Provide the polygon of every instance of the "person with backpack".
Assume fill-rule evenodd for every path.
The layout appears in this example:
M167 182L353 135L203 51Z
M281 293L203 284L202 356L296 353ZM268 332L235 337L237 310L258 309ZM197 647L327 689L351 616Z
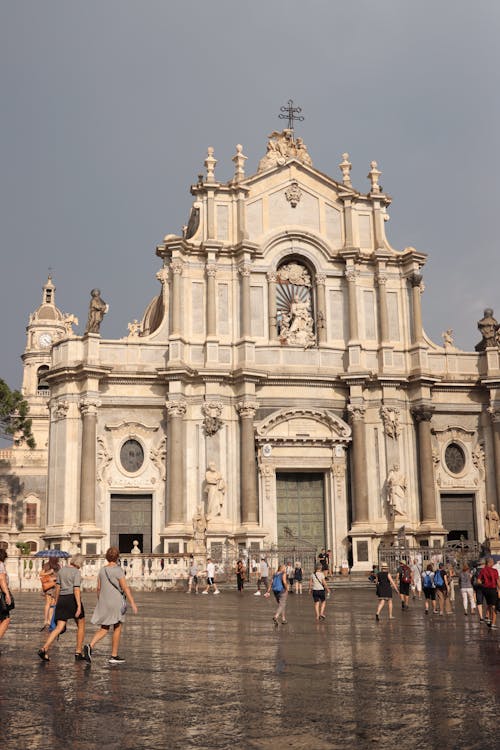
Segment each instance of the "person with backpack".
M273 576L270 584L265 596L269 598L271 590L278 604L278 608L272 619L276 628L279 623L279 618L281 615L282 624L286 624L286 608L288 593L288 589L286 573L286 566L281 563Z
M411 569L403 558L400 563L397 572L398 583L402 610L409 610L409 602L410 588L412 581L412 574Z
M500 580L498 572L494 567L494 558L488 557L485 564L478 577L478 582L482 584L484 599L487 606L486 611L487 616L486 620L488 627L496 629L496 607L498 600L500 585Z
M464 615L468 616L468 603L469 603L471 615L475 613L476 606L474 598L474 591L472 583L472 575L468 564L464 563L461 571L459 575L459 583L464 610Z
M448 593L449 591L449 583L447 574L443 563L441 561L434 575L434 583L436 590L436 594L439 607L439 615L443 616L446 610L446 614L451 615L452 611Z
M476 608L480 622L484 622L483 611L484 598L482 586L478 579L484 565L484 559L480 559L477 563L474 563L471 571L471 582L474 593Z
M432 602L433 614L438 614L438 611L436 607L436 590L434 582L434 569L432 563L428 563L426 569L422 574L422 584L425 600L425 614L428 615L429 609L429 603Z

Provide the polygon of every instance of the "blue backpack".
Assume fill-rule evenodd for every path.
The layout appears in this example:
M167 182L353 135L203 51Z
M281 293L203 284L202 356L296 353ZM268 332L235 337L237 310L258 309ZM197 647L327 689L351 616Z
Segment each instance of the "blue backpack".
M436 587L440 588L445 586L445 580L444 582L443 572L439 569L435 571L434 578L434 583Z
M423 581L423 587L426 588L434 588L433 579L430 573L426 573L424 576Z
M273 575L272 586L272 591L276 593L280 593L284 591L284 587L282 579L283 574L279 572Z

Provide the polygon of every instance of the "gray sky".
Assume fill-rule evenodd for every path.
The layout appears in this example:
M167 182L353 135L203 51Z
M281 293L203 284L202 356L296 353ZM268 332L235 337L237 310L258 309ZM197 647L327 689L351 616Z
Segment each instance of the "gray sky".
M201 170L208 145L215 146L218 180L230 179L236 143L243 143L249 175L265 151L267 134L284 124L277 119L280 106L292 97L307 119L295 131L304 138L316 167L340 180L338 164L344 150L351 154L353 186L367 192L369 161L376 158L382 171L381 185L393 197L387 234L396 249L411 245L430 254L424 275L423 309L426 332L439 343L443 329L453 327L458 347L471 350L480 337L475 326L485 306L496 307L500 319L497 186L500 173L499 147L500 3L496 0L418 0L299 1L170 0L43 0L0 0L0 89L2 108L0 135L0 225L2 268L0 285L1 353L0 377L19 387L28 314L39 304L49 265L53 268L57 306L78 316L83 332L91 287L98 286L111 308L100 330L104 338L125 336L128 322L139 317L160 287L154 276L160 264L153 251L166 233L179 233L191 206L189 187Z

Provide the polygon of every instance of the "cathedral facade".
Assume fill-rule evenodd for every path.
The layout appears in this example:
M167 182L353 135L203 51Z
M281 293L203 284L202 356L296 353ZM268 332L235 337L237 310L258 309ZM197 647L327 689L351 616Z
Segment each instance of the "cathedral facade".
M194 198L190 218L181 235L168 234L157 248L159 292L122 340L104 339L99 328L107 307L95 289L85 334L74 334L75 318L58 310L51 278L43 288L42 303L29 319L22 391L30 406L37 449L18 447L0 452L0 540L11 547L22 540L34 549L52 546L98 555L111 543L128 553L136 539L142 552L174 553L192 551L198 533L215 558L225 544L238 545L255 551L290 545L331 548L335 567L348 558L356 571L370 569L381 542L390 542L401 528L412 544L433 546L449 538L484 539L486 507L497 502L500 472L499 397L500 371L499 348L484 316L479 352L458 351L448 330L441 346L429 340L422 327L422 270L427 256L413 248L393 249L385 233L390 197L382 191L376 162L371 162L365 194L351 185L349 155L343 154L338 181L315 168L304 142L289 129L271 134L256 173L247 177L242 146L236 148L233 179L218 183L213 149L208 149L204 173L190 189Z

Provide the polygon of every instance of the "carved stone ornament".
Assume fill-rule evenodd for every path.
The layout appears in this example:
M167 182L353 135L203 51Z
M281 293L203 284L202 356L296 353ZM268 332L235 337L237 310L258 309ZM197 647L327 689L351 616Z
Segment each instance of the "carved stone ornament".
M161 479L163 482L166 478L166 464L167 446L167 442L166 437L163 437L159 444L157 448L151 447L149 456L152 463L154 464L158 471Z
M54 421L58 421L66 418L69 408L69 402L65 400L63 401L59 401L53 405L52 412L53 417Z
M472 461L474 465L478 471L480 476L484 476L485 470L485 453L483 447L478 443L472 450Z
M211 277L215 278L217 274L217 265L214 263L207 263L206 266L206 271L207 277Z
M348 282L353 283L355 282L357 277L359 273L358 269L353 266L348 266L345 270L344 274Z
M99 435L96 440L97 444L97 481L102 482L104 481L107 468L112 461L112 456L107 447L104 439Z
M430 406L422 405L411 408L411 412L416 422L431 421L434 410L434 407Z
M98 399L84 398L80 400L79 405L80 410L83 416L92 415L97 415L98 408L101 406L101 402Z
M285 191L285 195L286 199L290 204L292 208L295 208L300 201L302 196L302 192L297 181L293 180L290 185Z
M302 265L297 263L291 262L280 267L278 271L278 279L281 283L286 282L299 286L311 287L311 278L307 269Z
M173 259L170 265L170 267L173 273L177 275L181 275L183 270L184 264L181 259Z
M363 420L365 415L366 409L365 405L357 404L347 404L347 411L351 422L358 422Z
M213 436L220 430L223 424L221 417L223 406L222 402L214 401L207 401L202 404L201 410L204 416L203 426L205 434L208 436Z
M482 340L475 346L475 351L483 351L489 348L494 348L499 346L499 330L500 326L494 317L492 308L488 308L484 310L484 314L482 319L478 321L477 326L482 336Z
M401 429L399 421L400 413L398 409L382 406L380 412L384 427L384 431L387 436L393 439L397 439L401 433Z
M312 161L307 148L301 137L295 139L293 135L293 130L286 129L281 132L275 130L268 136L267 153L259 162L258 169L259 173L276 166L281 166L291 159L295 159L308 166L312 166Z
M259 406L258 402L247 400L239 402L236 406L236 408L241 418L253 418Z
M142 332L142 324L137 320L135 320L128 324L129 336L127 337L132 338L138 338Z
M243 277L249 277L251 274L251 266L248 264L240 264L242 265L238 266L238 270L239 274Z
M78 318L72 314L65 314L63 317L63 323L65 331L65 335L68 337L75 335L73 329L73 325L77 326L79 322Z
M172 401L168 400L165 405L169 418L178 417L182 417L186 414L187 405L185 401L183 400Z

